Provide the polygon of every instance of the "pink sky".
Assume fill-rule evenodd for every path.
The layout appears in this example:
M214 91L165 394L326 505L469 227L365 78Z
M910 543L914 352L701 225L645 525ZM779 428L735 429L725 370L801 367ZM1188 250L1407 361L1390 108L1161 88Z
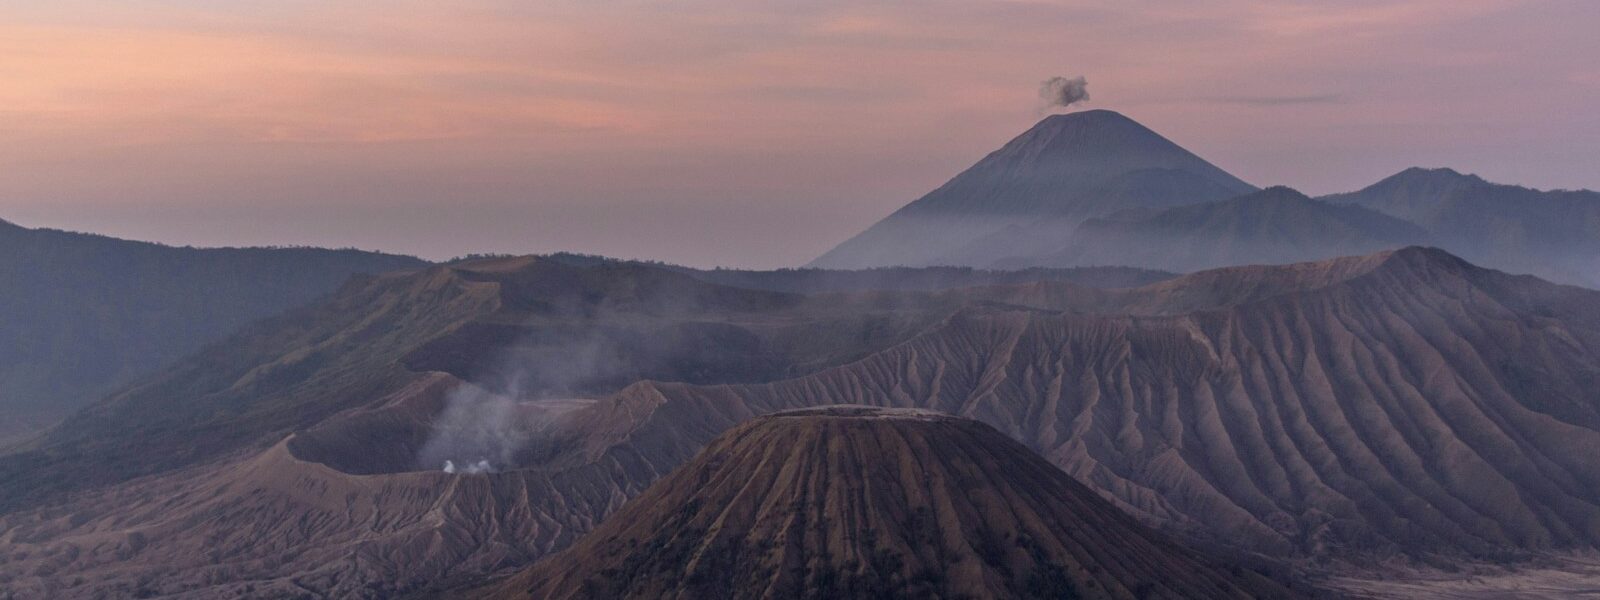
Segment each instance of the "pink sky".
M1600 188L1600 8L1591 0L980 2L636 2L632 1L274 2L124 1L116 5L70 1L0 5L0 217L27 225L95 231L123 237L202 245L305 244L364 247L442 258L469 252L582 251L704 265L775 267L801 263L939 184L1040 118L1037 83L1053 75L1087 75L1093 107L1120 110L1248 181L1324 193L1357 188L1408 166L1449 166L1499 181L1543 187Z

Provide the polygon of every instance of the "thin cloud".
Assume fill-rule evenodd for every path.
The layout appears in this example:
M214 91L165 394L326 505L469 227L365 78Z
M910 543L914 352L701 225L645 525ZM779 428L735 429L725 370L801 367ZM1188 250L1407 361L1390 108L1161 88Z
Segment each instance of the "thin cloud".
M1229 96L1209 98L1210 101L1219 103L1266 107L1301 105L1328 104L1340 104L1346 102L1346 97L1342 94L1332 94L1293 95L1279 96Z

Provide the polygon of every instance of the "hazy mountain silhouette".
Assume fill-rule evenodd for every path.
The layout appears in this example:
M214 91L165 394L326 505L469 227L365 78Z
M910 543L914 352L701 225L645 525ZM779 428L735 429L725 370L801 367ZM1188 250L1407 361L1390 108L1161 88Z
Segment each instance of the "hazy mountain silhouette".
M0 442L35 432L114 389L215 341L243 325L328 294L356 273L372 273L417 267L425 263L415 258L349 250L298 248L197 249L121 240L102 236L22 227L0 220L0 322Z
M1447 169L1409 169L1356 192L1326 196L1313 201L1284 188L1253 196L1255 189L1117 112L1098 110L1050 116L931 193L907 205L812 262L810 266L854 268L906 265L959 265L993 269L1115 266L1184 271L1247 264L1274 264L1360 254L1415 244L1435 245L1488 267L1536 275L1557 282L1600 287L1600 193L1589 191L1546 191L1492 183ZM1345 206L1359 206L1392 218L1386 219Z
M556 599L672 598L1127 598L1289 598L1297 595L1256 573L1212 562L1145 527L1014 440L981 423L924 411L843 406L789 411L753 419L721 435L693 459L644 492L571 547L499 585L485 597Z
M1544 191L1518 186L1490 183L1474 175L1464 175L1453 170L1411 168L1358 191L1324 197L1324 201L1360 205L1415 222L1428 230L1434 243L1472 261L1508 271L1534 274L1554 281L1600 288L1600 193L1592 191Z
M1040 264L1063 265L1133 265L1183 272L1246 264L1283 264L1370 253L1429 242L1428 233L1415 224L1365 208L1319 202L1287 187L1275 187L1233 199L1158 210L1127 211L1104 218L1088 220L1076 229L1062 251L1041 258L1019 257L1011 260L1022 265Z
M1050 116L929 194L909 204L810 263L810 267L853 268L886 266L961 265L986 267L1000 258L1057 250L1071 229L1084 220L1126 209L1165 207L1229 198L1255 189L1125 116L1112 111L1094 110Z

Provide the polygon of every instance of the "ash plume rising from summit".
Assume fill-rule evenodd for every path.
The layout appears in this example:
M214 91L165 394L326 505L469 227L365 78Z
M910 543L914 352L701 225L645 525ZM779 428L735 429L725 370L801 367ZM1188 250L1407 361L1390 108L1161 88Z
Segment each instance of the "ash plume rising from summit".
M1046 103L1046 109L1065 108L1089 100L1086 78L1082 76L1068 77L1054 76L1040 83L1039 95Z

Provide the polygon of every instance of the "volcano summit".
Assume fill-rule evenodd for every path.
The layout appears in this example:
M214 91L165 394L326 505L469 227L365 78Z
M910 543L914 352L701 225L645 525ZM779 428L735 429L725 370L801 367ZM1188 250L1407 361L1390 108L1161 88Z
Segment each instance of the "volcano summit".
M1041 254L1059 248L1068 234L1084 220L1127 209L1161 208L1224 199L1255 191L1255 187L1213 165L1126 116L1106 109L1049 116L954 178L813 261L809 266L827 268L945 265L986 266L1017 255Z

